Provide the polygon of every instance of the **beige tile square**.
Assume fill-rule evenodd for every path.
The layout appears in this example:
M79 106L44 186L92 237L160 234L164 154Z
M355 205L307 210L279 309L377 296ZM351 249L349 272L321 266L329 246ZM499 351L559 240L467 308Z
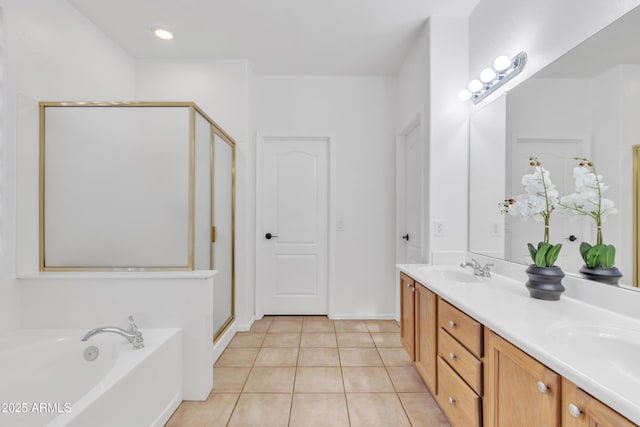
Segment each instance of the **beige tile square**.
M228 425L230 427L287 427L289 420L292 395L279 393L243 393L239 398Z
M335 320L334 324L336 332L361 332L365 333L368 332L367 326L363 320Z
M265 333L258 333L238 332L231 341L227 347L261 347L263 341L265 337Z
M253 333L266 333L268 330L272 322L272 319L264 317L262 319L254 321L253 325L251 327L250 332Z
M335 333L302 333L300 344L300 347L320 347L324 348L337 346Z
M340 393L344 392L341 369L338 367L298 367L296 374L294 393Z
M337 333L337 339L339 347L348 347L352 348L357 347L375 347L374 343L369 333Z
M292 367L254 367L248 377L244 387L243 392L272 392L276 393L281 392L291 393L293 389L296 368Z
M369 332L400 332L400 328L395 320L366 320L365 322Z
M293 399L289 427L349 427L349 421L345 396L344 394L318 394L314 393L306 394L293 394Z
M410 427L411 425L400 401L395 393L347 393L347 405L351 423L351 427ZM430 426L430 424L424 424L424 426Z
M215 364L216 367L251 367L258 353L259 348L226 348Z
M387 370L397 392L426 392L427 390L426 386L417 371L414 367L387 367Z
M302 332L305 333L330 332L334 334L335 330L334 321L327 319L319 319L313 318L309 319L305 318L303 322Z
M247 378L251 369L250 367L241 367L237 368L231 367L215 367L213 371L213 384L214 386L212 392L216 393L225 392L227 393L232 392L241 392Z
M399 393L398 396L399 397L412 425L417 426L442 427L450 427L449 423L430 393Z
M220 393L218 394L211 394L207 400L203 402L195 401L183 402L174 413L165 426L166 427L225 427L231 415L239 395L238 393L230 394Z
M382 347L377 349L380 355L385 366L413 366L412 360L403 348L384 348Z
M263 343L263 347L299 347L301 333L268 333Z
M380 392L395 392L393 385L387 372L384 367L342 367L345 390L347 392L363 392L367 393Z
M344 366L384 366L376 348L340 348L339 350L341 365Z
M264 347L259 352L254 364L255 367L294 367L297 365L298 353L298 347L282 348L268 348Z
M278 320L274 320L271 324L268 333L277 333L296 332L300 333L302 328L303 319L301 317L300 319Z
M372 338L375 343L376 347L402 347L400 340L400 334L398 333L382 332L384 333L371 333Z
M299 353L298 362L298 366L340 366L340 362L337 348L307 348L301 347Z

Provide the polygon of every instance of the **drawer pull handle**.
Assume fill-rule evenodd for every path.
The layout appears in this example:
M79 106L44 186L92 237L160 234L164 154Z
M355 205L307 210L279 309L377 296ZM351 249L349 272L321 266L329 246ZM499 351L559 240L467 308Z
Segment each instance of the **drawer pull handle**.
M538 381L537 384L537 388L539 392L544 394L547 393L548 389L548 388L542 381Z
M455 322L451 320L451 321L448 322L448 323L451 328L456 328L457 325L456 322Z
M456 404L456 400L453 397L449 396L448 398L448 402L452 405L455 405Z
M411 288L411 284L409 283L405 284L407 285L407 288Z
M575 418L579 418L581 414L581 412L580 408L576 405L572 403L568 405L568 407L569 413Z
M416 290L415 286L412 286L411 289L412 292L415 292Z
M450 360L452 360L452 361L456 359L456 355L454 353L450 353L449 356Z

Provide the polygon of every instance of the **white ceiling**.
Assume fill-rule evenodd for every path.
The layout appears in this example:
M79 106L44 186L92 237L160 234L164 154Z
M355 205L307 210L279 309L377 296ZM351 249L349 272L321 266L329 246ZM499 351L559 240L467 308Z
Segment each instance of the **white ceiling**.
M255 73L263 74L383 75L396 73L411 43L429 16L467 16L480 0L67 0L121 46L137 58L189 58L248 59ZM151 27L163 26L174 32L175 38L167 43L152 36Z

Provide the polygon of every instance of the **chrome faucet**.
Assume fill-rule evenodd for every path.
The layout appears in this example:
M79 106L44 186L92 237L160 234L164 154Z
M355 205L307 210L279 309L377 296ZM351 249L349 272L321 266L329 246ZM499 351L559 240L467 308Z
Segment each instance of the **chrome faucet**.
M130 323L128 329L126 330L116 327L111 326L92 329L82 336L81 341L86 341L95 335L103 333L114 333L122 336L130 342L133 346L133 349L141 349L144 347L142 334L139 330L133 319L133 316L129 316Z
M464 268L468 266L472 267L475 276L487 277L491 277L490 267L494 266L494 264L485 264L483 267L476 259L472 259L471 262L465 262L460 264L460 267Z

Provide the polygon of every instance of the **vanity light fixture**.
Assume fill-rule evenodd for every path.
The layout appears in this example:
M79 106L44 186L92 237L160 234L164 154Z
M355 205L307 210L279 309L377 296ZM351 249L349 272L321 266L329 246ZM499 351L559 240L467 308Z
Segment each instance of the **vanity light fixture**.
M512 58L505 56L500 56L494 61L493 68L486 68L480 74L479 80L475 79L470 82L467 88L460 91L457 97L462 101L471 100L475 105L517 75L523 70L527 60L527 56L525 52L521 52Z
M165 29L161 28L154 28L153 31L156 37L157 37L163 40L170 40L174 37L173 33Z

